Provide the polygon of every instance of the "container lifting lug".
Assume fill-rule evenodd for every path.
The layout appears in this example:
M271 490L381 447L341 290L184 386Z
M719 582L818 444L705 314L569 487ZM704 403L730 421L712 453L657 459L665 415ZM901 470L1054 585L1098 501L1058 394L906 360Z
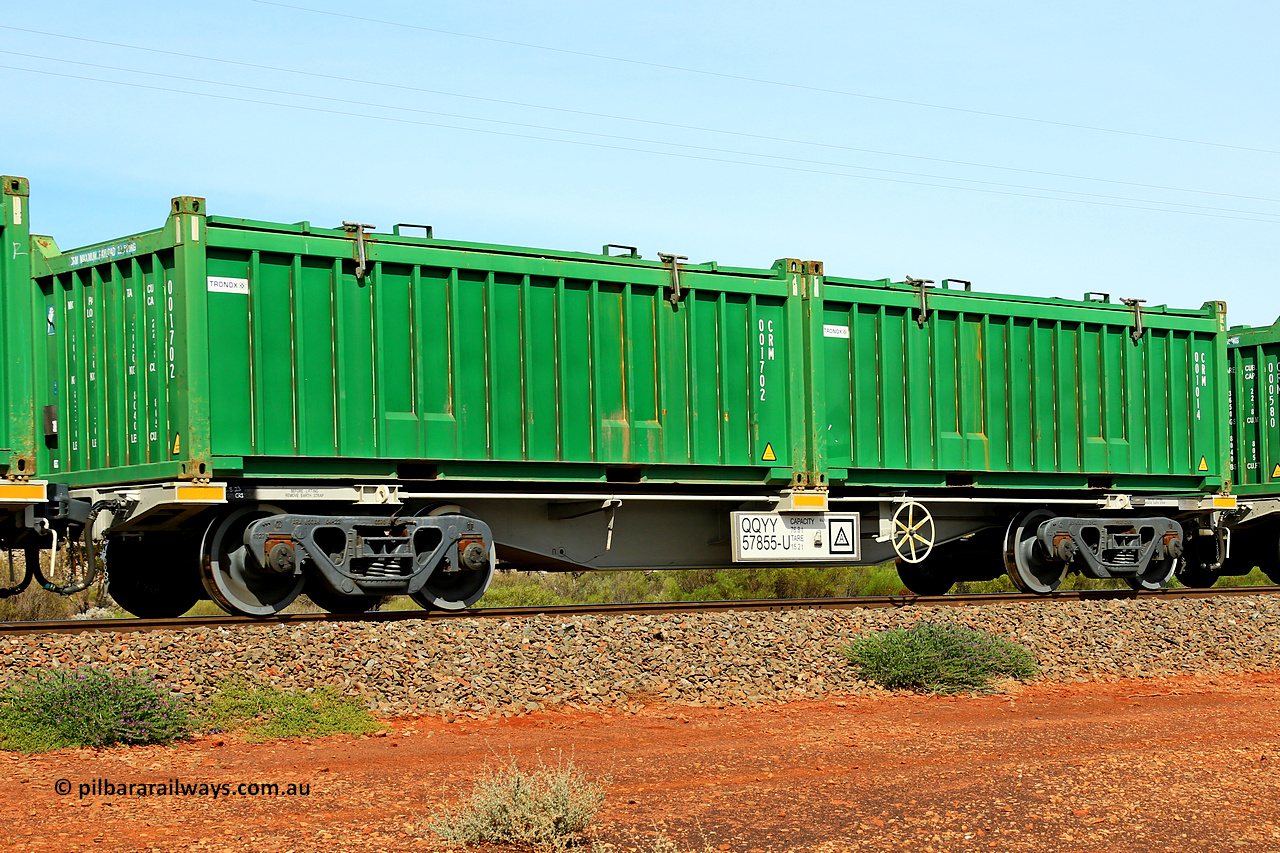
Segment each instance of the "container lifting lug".
M607 257L620 257L632 259L640 259L641 257L637 247L621 244L608 243L603 246L601 254ZM613 249L625 250L626 254L615 255L610 251Z
M658 256L661 262L670 265L672 283L668 299L674 305L681 301L683 294L679 270L679 262L688 260L689 257L659 252Z
M343 228L347 231L355 234L357 245L357 259L356 276L357 280L363 279L366 269L366 250L364 237L366 230L375 229L376 225L344 221Z
M1121 302L1132 309L1134 313L1134 327L1131 333L1131 339L1136 343L1140 342L1143 334L1142 316L1141 305L1147 300L1134 298L1121 298Z
M929 314L929 310L927 300L927 287L935 282L931 280L916 279L908 275L906 278L906 284L917 288L919 292L919 308L917 318L918 327L923 328L927 320Z

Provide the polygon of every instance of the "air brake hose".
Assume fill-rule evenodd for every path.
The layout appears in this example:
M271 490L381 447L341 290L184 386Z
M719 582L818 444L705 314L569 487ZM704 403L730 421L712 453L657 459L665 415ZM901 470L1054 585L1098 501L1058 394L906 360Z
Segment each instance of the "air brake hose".
M6 598L20 594L27 588L34 575L35 569L38 564L38 549L26 549L24 552L25 572L22 580L15 586L0 589L0 599ZM10 565L12 565L12 554L10 554Z
M97 572L97 562L93 542L93 528L97 515L104 511L116 512L125 505L119 500L105 500L93 504L84 525L84 546L87 556L88 566L84 577L80 581L62 586L49 582L37 564L34 569L36 579L44 589L62 595L71 595L85 590L95 581ZM56 533L55 535L55 559L56 557Z

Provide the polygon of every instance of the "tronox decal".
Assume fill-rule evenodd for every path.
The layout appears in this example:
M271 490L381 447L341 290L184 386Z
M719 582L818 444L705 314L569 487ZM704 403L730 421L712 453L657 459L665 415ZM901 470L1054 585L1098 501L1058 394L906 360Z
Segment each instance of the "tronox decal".
M216 292L242 294L247 295L249 292L249 280L244 278L234 278L209 276L207 279L207 288L209 292Z

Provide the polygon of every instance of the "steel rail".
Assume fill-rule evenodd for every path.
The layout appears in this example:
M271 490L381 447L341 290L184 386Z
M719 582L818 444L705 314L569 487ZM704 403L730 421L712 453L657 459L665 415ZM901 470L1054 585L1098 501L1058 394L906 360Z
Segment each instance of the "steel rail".
M1017 593L990 593L931 596L902 595L837 598L680 602L656 602L530 607L481 608L459 611L377 611L361 614L298 613L259 618L227 615L223 616L150 619L128 617L100 620L56 620L0 623L0 636L98 632L128 633L199 628L233 628L268 625L347 622L376 623L467 618L527 618L539 616L560 617L627 614L632 615L740 611L752 612L815 609L843 610L949 606L956 607L1017 603L1207 598L1280 594L1280 585L1207 589L1182 588L1153 591L1113 590L1073 590L1044 595Z

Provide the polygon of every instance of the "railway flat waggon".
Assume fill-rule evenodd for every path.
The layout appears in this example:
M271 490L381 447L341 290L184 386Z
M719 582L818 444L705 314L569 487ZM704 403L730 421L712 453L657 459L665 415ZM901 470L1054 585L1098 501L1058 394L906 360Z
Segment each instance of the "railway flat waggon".
M1007 572L1021 589L1050 593L1070 570L1155 589L1167 582L1190 540L1219 537L1231 508L1224 305L1182 310L1090 293L1078 301L974 292L967 282L835 278L819 262L784 258L765 269L692 262L673 251L646 260L631 246L607 245L597 254L440 240L429 226L396 225L388 234L358 221L331 228L209 216L203 198L176 197L161 228L68 251L31 231L26 180L4 177L1 279L5 450L0 451L0 545L51 549L62 536L85 541L77 576L43 585L62 592L84 584L100 547L114 598L136 615L177 615L205 596L232 612L268 617L304 592L334 612L359 612L387 594L409 594L426 607L462 609L481 597L498 560L531 570L592 570L898 562L905 583L919 593L946 591L955 581Z

